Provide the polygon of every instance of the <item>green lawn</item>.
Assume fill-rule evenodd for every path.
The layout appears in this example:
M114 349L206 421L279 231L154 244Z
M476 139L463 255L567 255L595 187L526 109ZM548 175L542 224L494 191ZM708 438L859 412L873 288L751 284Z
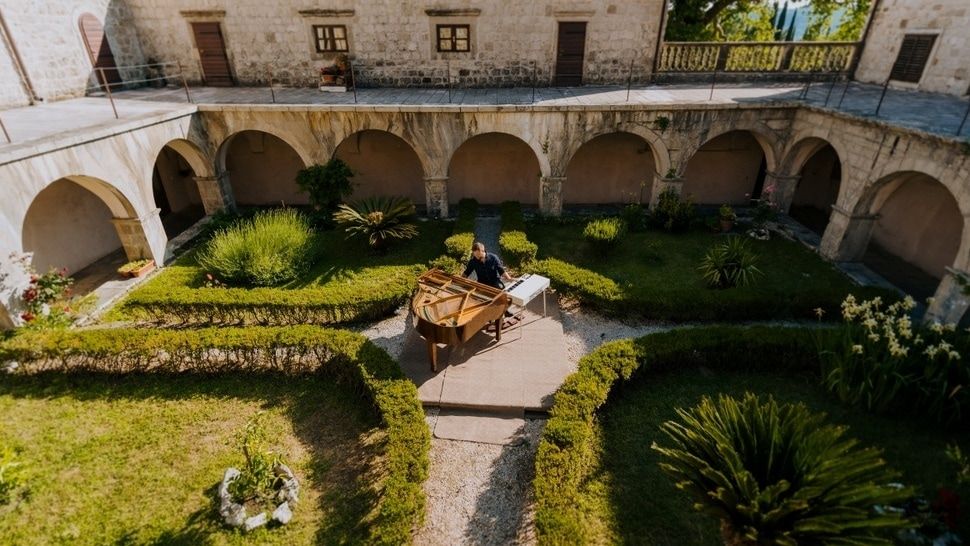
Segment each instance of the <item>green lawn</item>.
M290 377L240 374L229 376L180 375L70 376L7 377L0 384L0 442L17 447L28 474L29 496L13 508L0 508L0 544L255 544L358 543L366 538L368 514L375 499L373 481L380 464L381 431L368 404L320 376ZM221 527L213 494L225 468L242 462L234 438L250 416L265 409L271 445L280 448L302 483L301 498L290 524L275 530L259 530L249 536Z
M604 543L671 545L693 544L714 546L721 544L717 523L713 517L693 511L689 497L674 487L670 479L658 467L659 457L649 448L653 441L669 444L657 428L664 421L676 418L674 408L694 406L705 395L712 396L721 393L737 396L749 391L787 402L803 402L813 410L827 413L830 422L849 426L849 435L861 440L862 444L882 448L889 465L904 474L901 481L918 486L932 500L938 485L955 486L956 468L943 456L946 443L960 442L964 449L970 448L970 437L967 433L947 432L928 425L922 420L874 416L861 410L843 406L817 385L817 377L808 374L795 376L765 373L712 372L708 369L691 366L680 370L643 376L620 388L601 411L598 427L598 462L584 488L583 506L588 516L586 523L590 533ZM963 537L970 537L970 518L964 518L960 532ZM970 486L957 490L963 500L970 498Z
M779 318L813 319L816 307L826 308L829 318L837 318L840 301L851 291L858 295L885 294L882 290L861 289L833 267L799 243L786 240L776 235L769 241L750 240L749 246L759 257L756 265L765 274L748 287L714 290L707 288L697 268L710 247L724 240L725 236L698 229L678 235L656 230L628 234L615 249L608 253L598 252L583 240L582 233L585 223L568 220L564 223L538 222L529 226L528 237L539 246L538 258L556 258L614 280L621 290L621 299L599 307L613 314L637 314L645 317L669 320L755 320Z

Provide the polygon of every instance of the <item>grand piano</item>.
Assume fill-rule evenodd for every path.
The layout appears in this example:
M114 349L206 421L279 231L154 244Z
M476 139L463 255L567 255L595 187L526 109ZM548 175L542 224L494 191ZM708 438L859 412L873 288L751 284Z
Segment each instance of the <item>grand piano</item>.
M417 291L412 300L411 307L415 328L426 341L432 371L437 372L437 344L457 345L467 341L491 322L495 323L496 339L501 341L502 325L505 312L511 304L510 296L502 290L433 268L419 277Z

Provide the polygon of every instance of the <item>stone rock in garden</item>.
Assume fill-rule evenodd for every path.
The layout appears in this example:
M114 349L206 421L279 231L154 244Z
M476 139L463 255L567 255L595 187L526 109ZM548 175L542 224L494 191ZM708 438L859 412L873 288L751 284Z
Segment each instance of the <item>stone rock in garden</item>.
M236 528L243 526L248 521L245 508L243 505L229 501L229 503L223 503L220 507L220 513L226 525Z
M9 373L11 374L16 372L20 366L19 362L15 360L11 360L3 363L2 365L2 369L5 373Z
M274 474L278 477L283 478L283 485L277 493L277 500L291 504L296 504L299 496L299 483L289 468L285 464L281 464L274 467Z
M288 502L283 502L273 511L272 518L273 520L278 522L282 525L286 524L292 519L293 515Z
M266 524L268 521L267 515L264 511L259 514L251 517L245 520L244 525L244 530L247 532L251 531Z

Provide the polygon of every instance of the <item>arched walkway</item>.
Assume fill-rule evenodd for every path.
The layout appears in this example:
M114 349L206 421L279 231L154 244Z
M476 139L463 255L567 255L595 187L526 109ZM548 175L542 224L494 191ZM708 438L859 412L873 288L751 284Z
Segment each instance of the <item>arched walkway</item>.
M799 178L793 197L789 214L793 218L821 236L830 221L831 208L837 201L842 179L841 160L834 147L821 139L810 138L797 145L805 150L801 154L807 155L794 166L794 172Z
M337 147L334 156L348 164L354 174L353 178L354 190L351 200L377 196L402 196L410 198L416 205L423 206L425 202L424 175L420 159L414 149L403 139L389 132L378 130L363 130L346 137Z
M217 164L219 172L227 172L236 203L240 205L277 205L308 204L308 198L306 194L300 192L295 180L298 172L307 166L293 147L278 136L263 131L245 130L230 136L220 147Z
M767 168L765 150L750 131L730 131L709 140L699 148L689 160L683 174L684 181L682 195L690 196L695 203L711 205L724 204L747 205L752 197L760 196Z
M178 151L174 146L166 145L157 155L152 174L152 183L153 197L168 238L173 238L202 218L205 214L202 199L195 178L200 175L190 163L188 158Z
M954 263L964 229L964 220L957 203L950 191L935 179L923 173L904 172L891 175L875 186L867 199L859 204L862 211L875 216L868 245L862 259L864 263L916 298L924 298L933 294L947 267Z
M640 136L624 132L618 132L598 136L584 143L571 158L566 169L566 179L563 186L563 205L575 205L609 203L649 203L653 180L657 170L650 144Z
M466 140L454 153L449 164L448 194L449 202L454 203L465 197L474 198L483 204L497 204L507 200L513 200L529 205L537 205L539 200L539 179L541 175L539 160L529 145L517 137L503 133L484 133Z

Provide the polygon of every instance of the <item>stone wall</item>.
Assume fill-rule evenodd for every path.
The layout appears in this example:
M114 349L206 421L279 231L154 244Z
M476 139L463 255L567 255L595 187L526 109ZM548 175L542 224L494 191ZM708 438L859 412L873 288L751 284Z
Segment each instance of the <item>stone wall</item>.
M883 0L873 16L872 25L855 77L864 82L883 83L888 77L897 56L905 34L937 34L933 50L918 84L892 82L894 86L960 95L966 95L970 86L970 3L966 0Z
M140 44L126 4L120 0L82 0L69 2L45 0L0 0L0 9L10 31L9 39L14 43L37 96L45 101L50 101L85 95L86 88L95 84L92 73L92 63L80 32L79 19L85 12L94 15L103 25L117 65L121 67L143 64ZM13 68L13 57L7 43L0 50L0 107L26 104L28 100L20 77ZM140 69L124 69L120 71L123 79L134 80L141 74Z
M282 82L306 85L317 81L316 70L331 63L335 55L316 52L311 25L346 25L349 41L349 52L361 84L387 86L446 86L449 69L452 83L458 87L532 85L534 67L539 85L549 85L554 73L559 21L587 21L587 30L584 69L584 83L625 82L633 62L633 77L641 81L651 70L660 23L663 0L576 0L572 1L466 0L445 4L446 10L433 3L388 0L338 1L318 10L303 0L258 1L128 0L146 53L160 60L182 62L191 80L201 80L199 58L190 23L214 20L220 22L232 71L240 84L259 84L271 77ZM441 23L470 24L471 36L470 53L438 53L435 47L435 25Z

